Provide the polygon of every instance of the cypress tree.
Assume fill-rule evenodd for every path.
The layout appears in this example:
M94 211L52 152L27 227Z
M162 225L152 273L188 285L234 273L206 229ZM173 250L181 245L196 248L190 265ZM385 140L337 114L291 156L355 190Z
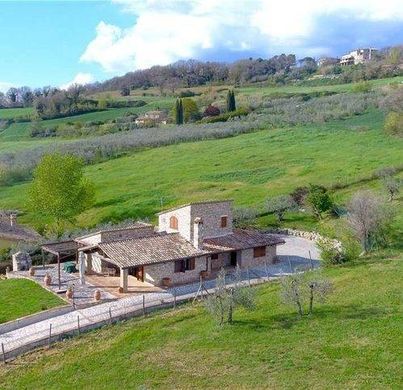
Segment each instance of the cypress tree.
M231 110L231 90L228 90L226 102L227 108L227 112L230 112Z
M179 99L179 123L181 126L184 122L184 112L183 103L182 99Z
M175 105L175 123L178 125L182 124L180 122L180 103L179 99L177 99Z
M227 94L227 111L230 112L235 111L236 109L235 95L233 90L229 90Z
M231 111L235 111L236 110L236 106L235 95L234 91L232 89L231 98Z

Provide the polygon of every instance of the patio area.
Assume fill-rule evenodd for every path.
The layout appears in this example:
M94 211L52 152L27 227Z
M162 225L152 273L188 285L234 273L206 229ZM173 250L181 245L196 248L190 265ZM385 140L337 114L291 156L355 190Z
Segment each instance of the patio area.
M135 277L131 275L128 275L128 285L127 292L123 293L119 293L120 281L119 276L111 276L96 274L85 275L86 281L94 286L96 286L104 291L105 291L118 298L127 297L128 295L149 293L156 292L163 292L164 290L149 283L140 281Z
M35 271L35 275L31 276L28 271L15 271L7 273L9 278L25 278L30 279L41 285L43 287L53 292L70 303L78 306L87 305L95 303L94 298L94 293L96 289L99 289L101 293L101 300L103 302L117 299L118 297L105 290L98 286L86 281L86 285L81 285L79 279L79 273L68 273L61 269L60 274L61 285L59 290L58 275L58 268L57 264L52 264L44 267L40 266L34 267ZM73 287L74 291L74 298L70 300L67 299L65 293L68 287ZM46 286L44 280L46 274L49 274L51 278L51 282L49 286Z

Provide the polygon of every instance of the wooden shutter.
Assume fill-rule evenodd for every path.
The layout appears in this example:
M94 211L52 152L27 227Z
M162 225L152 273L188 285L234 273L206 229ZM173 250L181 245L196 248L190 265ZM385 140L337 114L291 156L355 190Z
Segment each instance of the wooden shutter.
M174 272L177 273L184 272L184 264L183 260L179 260L175 261L175 267Z
M266 246L262 246L260 247L255 247L254 250L254 256L255 258L260 257L264 257L266 254Z
M189 270L194 270L195 268L195 258L191 258L190 260L189 258Z
M170 219L170 228L173 229L178 230L178 220L175 216L171 216Z

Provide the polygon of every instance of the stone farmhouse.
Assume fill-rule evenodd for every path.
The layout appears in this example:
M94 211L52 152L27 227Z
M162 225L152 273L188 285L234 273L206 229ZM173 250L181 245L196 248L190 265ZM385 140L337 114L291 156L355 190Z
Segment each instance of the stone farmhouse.
M156 110L153 111L150 111L141 116L140 116L135 120L135 124L142 126L161 124L167 124L168 118L167 112Z
M106 230L80 237L70 241L43 245L42 249L57 256L60 269L60 260L75 253L78 258L85 259L85 273L89 273L113 275L120 278L120 292L128 291L129 276L156 286L167 286L183 284L214 276L222 268L238 266L242 268L263 266L275 261L277 245L285 243L280 238L254 230L235 229L233 225L232 208L232 201L208 201L188 204L158 213L158 226L139 222L125 229ZM84 255L78 255L81 251Z
M355 65L371 61L373 57L373 56L377 51L377 49L371 48L365 48L363 49L357 49L347 54L342 56L340 60L340 65L345 66L351 65Z

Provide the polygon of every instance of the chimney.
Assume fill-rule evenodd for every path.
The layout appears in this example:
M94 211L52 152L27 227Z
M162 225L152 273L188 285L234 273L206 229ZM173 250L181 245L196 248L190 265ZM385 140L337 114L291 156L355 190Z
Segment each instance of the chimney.
M17 215L13 213L11 213L9 217L10 219L10 226L12 227L16 225L16 221Z
M203 222L202 218L198 217L194 219L193 239L193 246L197 249L202 249L203 243Z

